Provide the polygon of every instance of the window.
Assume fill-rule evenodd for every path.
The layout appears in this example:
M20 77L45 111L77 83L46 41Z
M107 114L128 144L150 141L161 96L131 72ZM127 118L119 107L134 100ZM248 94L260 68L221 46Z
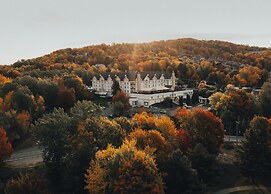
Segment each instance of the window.
M148 106L148 102L144 102L144 106Z

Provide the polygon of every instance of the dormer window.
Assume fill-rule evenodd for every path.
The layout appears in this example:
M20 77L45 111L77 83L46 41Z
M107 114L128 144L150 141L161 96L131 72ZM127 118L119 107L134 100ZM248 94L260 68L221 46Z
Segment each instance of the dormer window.
M149 79L149 75L148 73L144 79L144 81L148 81Z

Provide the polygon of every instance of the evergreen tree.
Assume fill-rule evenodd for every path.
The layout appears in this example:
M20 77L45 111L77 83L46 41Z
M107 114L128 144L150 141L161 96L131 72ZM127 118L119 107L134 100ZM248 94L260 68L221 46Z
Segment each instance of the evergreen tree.
M200 194L204 193L204 185L198 178L196 170L192 168L191 163L187 157L179 150L177 150L170 154L166 169L167 173L167 176L165 177L166 189L166 193L177 194L181 193L184 194L193 194L195 193Z
M186 99L186 104L189 106L191 103L191 99L190 95L187 94Z
M263 113L264 116L269 117L271 116L271 83L266 82L262 87L261 92L259 94L259 101L260 101Z
M114 80L113 79L112 90L112 95L115 96L119 90L120 91L121 91L120 86L118 81Z
M112 99L113 105L113 110L116 115L120 116L124 115L129 111L131 107L129 101L129 97L126 93L122 91L119 91L115 94L117 95L114 95Z
M179 105L182 106L183 106L184 102L183 96L182 96L180 97L179 98Z
M270 124L266 118L257 116L250 122L250 126L245 134L245 138L239 151L241 163L244 172L251 176L253 178L270 176L271 172L271 152L270 148L271 136L271 128Z

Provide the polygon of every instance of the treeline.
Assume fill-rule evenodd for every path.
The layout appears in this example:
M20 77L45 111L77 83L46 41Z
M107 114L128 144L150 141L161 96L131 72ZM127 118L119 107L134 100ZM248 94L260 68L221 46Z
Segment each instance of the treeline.
M148 43L136 44L127 44L97 45L74 49L69 48L56 51L48 55L33 59L19 61L10 66L1 66L0 73L6 77L13 78L28 75L41 78L59 76L72 73L80 77L86 85L90 85L94 74L105 72L145 71L166 71L171 73L174 70L176 74L180 79L188 85L201 80L206 80L212 83L225 86L225 84L220 81L226 79L226 83L234 83L241 86L260 86L263 80L270 76L268 73L271 69L271 57L269 49L240 45L219 41L202 41L191 39L177 39L179 40L160 41ZM256 81L250 82L248 78L255 69L256 73ZM253 65L254 69L247 69Z
M6 130L7 137L11 143L15 146L30 135L29 129L31 124L46 113L51 112L56 107L62 108L65 110L69 110L79 100L89 100L93 98L93 95L78 76L69 74L61 77L56 76L53 78L44 78L44 79L27 76L19 77L12 80L6 78L5 84L2 81L2 86L0 89L0 124L2 128Z
M105 44L74 49L63 49L38 58L18 61L12 65L0 66L0 127L6 130L6 133L11 143L16 146L21 140L29 136L29 129L30 125L45 113L49 113L55 108L62 108L67 111L79 100L90 100L94 98L93 93L89 92L87 86L91 84L91 80L94 74L109 71L117 72L122 71L130 71L134 70L141 71L153 70L157 71L161 70L171 72L174 70L179 80L179 85L187 84L192 87L198 87L199 91L197 94L206 97L208 97L218 91L225 91L227 85L259 87L269 79L270 63L270 50L263 48L236 45L231 43L218 41L200 41L192 39L180 39L176 40L162 41L139 44L121 44L105 45ZM224 124L228 125L224 118L229 118L221 114L217 113L223 120ZM253 114L245 122L247 127ZM238 120L235 117L231 120ZM214 107L214 109L222 109L220 108ZM200 82L203 80L207 82Z
M246 136L252 140L255 135L262 135L264 145L258 149L265 152L264 165L268 169L270 136L269 125L265 118L257 119L250 123L256 114L271 118L271 85L265 82L269 79L271 53L269 49L239 45L218 41L201 41L190 39L181 39L140 44L128 44L98 45L75 49L63 49L38 58L18 61L12 65L0 66L0 146L0 171L2 168L4 159L10 155L13 147L20 143L24 139L34 134L38 138L43 150L43 156L46 167L46 174L51 181L39 181L39 174L23 174L16 179L9 182L6 188L6 193L12 193L15 186L27 186L31 191L22 191L26 193L37 193L47 189L40 189L50 187L57 193L84 193L88 191L92 193L133 193L135 188L144 188L145 193L203 193L206 185L212 176L212 166L223 142L224 128L223 124L229 129L240 129L242 134L249 127L251 134L247 131ZM191 111L184 109L177 109L173 118L165 117L158 118L145 112L136 114L131 120L124 118L116 118L112 120L100 116L100 108L91 102L94 96L88 89L94 74L105 72L146 71L163 71L170 72L174 70L179 80L178 85L186 84L192 87L198 87L198 94L210 98L210 103L213 113L199 109ZM127 102L128 98L120 93L113 98L114 108L119 111L130 109L120 102ZM264 85L258 98L234 87L239 86L260 87ZM243 147L243 153L250 153L241 157L251 159L247 166L252 165L251 154L258 141L254 141L255 145L247 144ZM260 129L263 133L257 134L252 133L258 130L260 121L264 121L266 127Z
M235 135L237 134L242 135L246 132L244 131L249 128L250 121L256 116L263 116L267 118L271 117L271 83L267 82L263 84L261 89L257 95L255 95L249 91L246 91L242 89L237 88L230 84L226 86L223 92L220 91L216 92L209 97L209 104L212 111L216 115L221 118L226 129L228 134Z
M110 119L102 116L100 107L89 101L77 102L68 112L59 108L37 120L32 127L41 147L46 170L44 174L37 170L23 173L13 179L7 181L4 189L6 194L27 193L47 194L52 193L98 193L149 193L153 194L164 193L200 193L206 193L206 185L216 184L217 158L224 140L224 127L221 120L208 110L198 109L189 110L184 108L178 108L175 112L173 118L166 116L157 117L146 112L136 113L132 119L121 117ZM237 156L240 161L232 165L238 165L247 176L254 179L270 180L271 166L271 152L270 148L271 136L271 123L265 118L256 116L250 124ZM255 158L259 158L259 162L255 163Z
M214 171L213 167L216 157L223 142L224 130L221 120L210 112L206 110L196 109L192 111L180 108L175 113L174 120L166 116L157 117L145 112L138 113L131 119L120 117L109 119L102 116L100 107L89 101L78 102L67 113L62 109L54 109L52 113L46 114L35 122L32 129L40 144L46 169L46 175L25 173L12 180L7 181L5 189L6 194L15 193L21 191L32 193L116 193L205 193L207 183L211 181ZM205 121L207 126L201 124Z
M217 91L225 88L229 83L239 87L243 86L260 87L269 79L271 57L269 49L240 45L219 41L200 41L192 39L177 39L179 40L160 41L148 43L136 44L119 44L90 46L76 49L64 49L56 51L48 55L33 59L19 61L9 66L0 66L0 111L1 127L7 130L7 134L12 142L24 136L30 124L46 112L52 111L54 107L59 107L67 110L74 105L77 100L89 100L93 98L93 94L88 91L87 86L91 85L91 80L94 74L111 71L115 72L124 71L146 71L150 70L159 71L167 71L171 73L174 70L179 80L179 85L186 84L191 87L198 87L200 96L208 97ZM13 134L15 130L19 131ZM200 82L203 80L207 82Z

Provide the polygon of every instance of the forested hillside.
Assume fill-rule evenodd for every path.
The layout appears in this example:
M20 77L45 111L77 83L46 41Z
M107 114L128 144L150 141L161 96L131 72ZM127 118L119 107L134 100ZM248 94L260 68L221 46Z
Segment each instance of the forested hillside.
M119 44L105 45L105 44L73 49L69 48L56 51L48 55L28 60L22 60L15 63L11 66L1 66L0 73L7 77L14 78L29 74L33 77L52 77L72 73L82 78L85 84L90 84L90 80L93 74L109 71L115 72L136 70L139 71L156 70L170 71L175 70L178 77L185 79L191 78L195 80L200 80L209 78L212 82L218 80L226 74L230 73L230 78L236 78L235 76L241 68L247 65L257 67L261 69L271 70L270 63L271 65L270 49L237 45L232 43L219 41L201 41L193 39L180 39L176 40L160 41L150 43L132 44ZM233 80L243 85L251 84L244 82L242 74L240 79Z
M5 169L5 159L9 157L13 150L26 140L35 137L43 154L43 165L32 171L14 175L1 175L0 192L11 193L148 193L204 193L218 182L217 177L223 175L216 172L230 168L236 168L236 164L231 160L230 164L220 163L221 150L224 145L224 133L241 135L245 134L246 141L242 143L239 155L235 157L243 169L252 180L264 179L271 174L270 160L271 124L271 84L269 83L271 67L271 49L246 46L220 41L201 41L193 39L176 39L178 40L158 41L148 43L128 44L96 45L73 49L69 48L59 50L38 58L21 60L9 65L0 65L0 170ZM138 109L129 118L105 116L95 100L100 100L90 88L92 76L105 72L127 72L130 71L164 71L170 73L174 71L178 79L177 87L185 85L194 89L194 95L186 101L188 105L198 106L199 95L210 98L209 109L194 108L190 110L180 104L172 115L154 115L143 109ZM106 98L107 108L125 100L128 105L119 110L130 111L129 98L124 92L117 91L109 106ZM256 89L259 93L248 92L243 88ZM254 159L260 157L259 163L255 164ZM260 151L254 152L254 148Z
M59 107L67 110L74 105L77 100L89 100L93 97L86 86L91 84L91 80L94 74L104 72L145 71L166 71L171 72L174 70L179 80L179 84L187 84L192 87L196 87L201 80L207 80L209 83L214 84L219 88L223 87L230 83L239 86L246 86L261 87L264 82L269 78L269 72L271 69L271 50L266 48L252 47L219 41L201 41L193 39L176 39L178 40L158 41L149 43L133 44L128 44L96 45L73 49L69 48L56 51L44 56L32 59L18 61L11 65L2 65L0 68L0 106L2 117L5 118L3 126L6 130L11 142L15 141L26 135L30 124L46 112L50 111L55 107ZM206 86L199 85L199 89ZM16 131L12 130L7 130L16 128Z

